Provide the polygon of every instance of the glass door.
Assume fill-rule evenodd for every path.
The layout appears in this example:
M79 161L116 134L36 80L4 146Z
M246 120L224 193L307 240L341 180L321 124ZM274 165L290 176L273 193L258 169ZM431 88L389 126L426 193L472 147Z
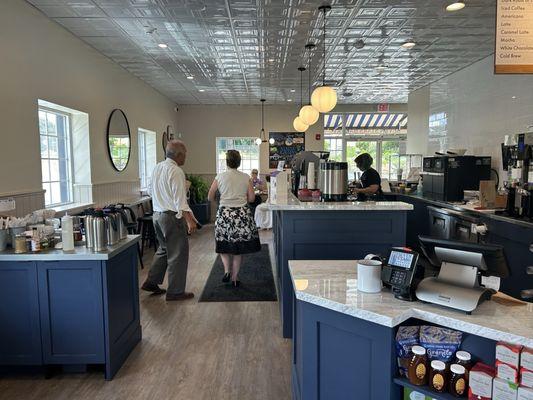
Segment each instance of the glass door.
M378 140L360 140L354 139L352 140L347 140L346 145L346 160L348 163L348 180L358 180L361 174L361 171L357 169L354 160L355 157L362 153L369 153L372 157L374 159L373 168L380 172L380 165L378 165L380 161L377 157L378 149Z

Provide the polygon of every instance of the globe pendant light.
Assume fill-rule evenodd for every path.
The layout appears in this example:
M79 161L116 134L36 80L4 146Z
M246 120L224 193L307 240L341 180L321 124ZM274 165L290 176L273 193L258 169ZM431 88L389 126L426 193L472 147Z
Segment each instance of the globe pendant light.
M304 132L308 129L309 125L304 122L300 116L297 116L293 121L293 128L298 132ZM303 101L303 71L305 71L305 67L299 67L298 69L300 72L300 107L302 107Z
M319 117L319 112L311 104L311 50L316 46L313 44L308 44L304 47L309 51L309 61L308 65L309 77L309 104L301 108L299 115L302 121L308 125L313 125L318 121Z
M264 127L264 104L266 100L264 99L260 99L261 103L261 126L260 137L255 140L255 144L259 145L262 143L266 143L267 141L265 132ZM274 144L275 140L271 137L268 141L270 144Z
M323 56L324 62L323 75L323 79L322 86L315 89L311 97L311 103L314 108L320 112L325 113L329 112L336 106L337 100L337 95L335 90L325 84L326 64L326 44L325 40L326 36L326 14L331 8L331 6L322 6L318 9L323 12L324 16L324 28L323 35L324 51Z

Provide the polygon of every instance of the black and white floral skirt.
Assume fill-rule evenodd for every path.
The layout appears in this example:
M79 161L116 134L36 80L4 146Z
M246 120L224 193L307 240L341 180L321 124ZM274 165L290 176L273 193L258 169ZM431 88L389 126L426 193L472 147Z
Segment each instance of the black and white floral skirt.
M218 208L215 226L216 253L240 255L260 251L261 247L257 228L249 206L239 207L224 207L222 206Z

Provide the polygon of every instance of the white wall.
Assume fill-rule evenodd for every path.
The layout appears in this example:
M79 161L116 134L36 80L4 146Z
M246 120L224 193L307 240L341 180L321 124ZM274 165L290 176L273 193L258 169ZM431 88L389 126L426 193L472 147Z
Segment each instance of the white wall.
M92 184L108 184L112 182L135 182L138 178L137 128L141 127L156 131L159 138L167 125L175 125L177 115L174 110L174 103L80 40L22 0L1 0L0 5L0 116L1 125L0 195L18 192L41 190L40 152L37 107L37 100L42 99L88 113L89 117L92 176ZM127 115L132 133L132 148L130 162L124 172L120 173L114 170L108 158L105 132L109 114L113 108L122 108ZM162 158L162 148L158 146L159 158Z
M183 140L187 143L189 151L185 168L188 173L201 174L214 174L216 170L216 137L248 136L258 137L260 129L260 106L191 106L180 106L178 115L177 132L182 134ZM293 132L292 122L300 108L296 105L265 105L265 132ZM306 150L323 150L323 117L321 116L318 122L311 127L306 134ZM333 112L377 111L376 105L371 104L347 105L337 105ZM268 144L261 144L260 173L268 173ZM407 112L407 104L390 104L390 112ZM316 140L316 134L320 134L320 140Z
M429 85L416 91L409 93L408 102L408 126L407 145L406 152L409 154L427 154L427 138L429 127L429 104L430 94Z
M447 125L440 130L442 137L429 137L427 129L420 139L427 150L427 154L431 154L435 151L451 148L467 148L469 154L493 156L493 166L501 170L501 154L500 145L503 141L504 135L523 132L533 123L533 75L493 75L493 55L482 60L431 85L425 90L429 90L429 114L443 112L447 113ZM425 123L427 116L423 113L409 115L409 126ZM411 102L419 100L417 91L409 99L409 110L415 108ZM422 117L424 121L414 122Z

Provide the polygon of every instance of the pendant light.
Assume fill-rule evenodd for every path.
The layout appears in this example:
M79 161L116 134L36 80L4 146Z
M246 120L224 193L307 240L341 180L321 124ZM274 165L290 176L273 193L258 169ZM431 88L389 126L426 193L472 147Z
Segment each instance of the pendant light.
M311 104L311 50L316 46L310 43L305 46L306 50L308 50L309 54L308 70L309 72L309 100L308 104L301 108L299 115L303 122L309 125L313 125L318 121L319 117L319 112Z
M264 128L264 104L266 100L264 99L260 99L261 103L261 126L260 137L255 140L255 144L260 145L261 143L265 143L267 142L266 135ZM275 140L271 138L267 141L271 144L274 144Z
M329 112L336 106L337 100L337 96L336 92L332 87L326 86L325 82L326 68L326 13L331 10L331 6L319 6L319 10L323 12L324 16L324 24L323 37L324 51L323 55L324 59L323 78L322 86L315 89L311 97L311 103L314 108L320 112L325 113Z
M308 129L309 125L303 122L300 116L298 116L294 119L293 124L293 128L298 132L304 132ZM301 80L300 89L300 107L302 107L303 103L303 71L305 71L305 67L299 67L298 69L300 72L300 82Z

